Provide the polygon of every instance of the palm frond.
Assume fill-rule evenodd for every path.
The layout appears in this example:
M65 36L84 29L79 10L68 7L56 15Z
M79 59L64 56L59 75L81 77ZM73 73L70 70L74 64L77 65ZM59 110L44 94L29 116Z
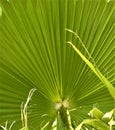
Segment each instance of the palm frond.
M57 116L56 104L68 100L68 108L72 121L75 125L80 123L84 119L89 116L86 114L95 106L104 112L110 110L115 107L115 102L108 91L108 90L102 82L91 70L81 58L75 53L71 47L67 45L67 41L71 41L86 58L89 58L88 52L93 57L92 61L94 66L98 68L100 72L114 88L115 81L115 65L114 54L115 48L114 44L115 36L114 28L115 26L114 22L115 14L115 4L114 0L107 1L105 0L36 0L8 0L0 0L0 6L2 10L0 14L0 122L12 121L16 120L15 124L13 125L12 130L20 129L22 125L20 117L20 104L27 99L28 92L33 88L37 88L36 92L33 96L31 101L28 106L28 128L31 130L32 128L36 129L40 129L47 124L46 129L50 129ZM72 34L64 30L67 28L78 33L86 48L86 50L77 38ZM63 127L63 121L60 121L61 116L59 114L58 119L58 123ZM88 54L86 51L87 48Z

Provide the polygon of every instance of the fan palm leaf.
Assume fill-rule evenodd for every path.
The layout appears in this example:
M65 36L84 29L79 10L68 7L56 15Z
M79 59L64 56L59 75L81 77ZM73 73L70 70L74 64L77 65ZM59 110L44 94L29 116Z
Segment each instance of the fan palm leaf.
M28 93L32 88L36 88L36 91L33 95L31 100L28 105L28 128L38 130L43 128L47 130L51 129L54 122L57 120L58 129L64 129L66 122L62 115L58 114L58 110L60 110L62 104L68 110L64 109L65 112L70 111L72 125L75 124L75 126L88 117L87 113L94 107L98 107L103 112L109 111L115 106L115 102L105 86L102 82L92 71L80 57L67 43L67 41L71 41L88 60L89 56L86 49L92 57L92 62L94 66L98 68L99 72L114 86L115 82L115 62L114 58L115 46L114 42L115 40L115 22L114 24L115 16L115 1L113 0L108 1L104 0L16 0L0 0L1 11L0 12L0 123L4 125L7 119L9 123L16 121L11 130L21 129L22 125L21 122L20 111L22 102L26 102ZM72 33L65 31L66 28L70 29L77 33L82 40L86 48L85 50L81 43Z

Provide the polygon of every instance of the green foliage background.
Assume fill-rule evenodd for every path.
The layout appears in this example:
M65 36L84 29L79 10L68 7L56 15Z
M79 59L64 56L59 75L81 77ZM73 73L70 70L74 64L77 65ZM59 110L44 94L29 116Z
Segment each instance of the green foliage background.
M70 113L73 121L77 124L83 120L83 119L88 117L87 113L94 107L98 107L101 111L108 111L115 107L115 102L104 85L68 44L65 43L68 41L72 41L81 52L88 58L88 56L78 39L72 34L64 30L67 28L77 32L80 37L93 58L92 62L101 72L114 86L115 82L115 11L115 1L111 0L108 2L105 0L12 0L8 1L4 0L0 0L0 4L2 8L2 16L0 16L0 122L2 123L7 120L12 121L16 120L13 129L15 130L21 128L20 113L21 103L26 100L29 90L33 88L37 89L33 96L28 108L29 126L31 130L39 130L45 123L54 121L56 112L55 107L56 102L58 102L62 99L68 99L69 103L69 110L76 109ZM48 116L41 116L45 114Z

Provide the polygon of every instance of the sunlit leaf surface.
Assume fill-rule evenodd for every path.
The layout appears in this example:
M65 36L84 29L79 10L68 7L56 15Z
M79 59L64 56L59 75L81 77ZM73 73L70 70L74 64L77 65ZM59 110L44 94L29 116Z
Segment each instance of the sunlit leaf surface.
M46 130L50 130L51 126L55 119L56 111L56 103L61 100L68 99L71 117L74 124L78 124L89 115L86 114L94 107L98 108L102 111L109 111L115 106L115 102L105 86L80 57L67 43L67 41L73 42L86 58L89 58L86 51L83 47L78 39L72 34L64 30L67 28L77 32L79 36L82 40L88 51L93 58L93 63L99 70L109 81L115 87L115 25L115 0L39 0L0 0L0 5L2 9L2 13L0 13L0 123L4 124L7 120L10 122L16 121L11 130L17 130L22 128L21 119L21 106L22 102L26 101L28 93L33 87L37 89L28 105L28 123L30 130L40 130L44 125L48 124ZM59 122L61 125L60 119Z

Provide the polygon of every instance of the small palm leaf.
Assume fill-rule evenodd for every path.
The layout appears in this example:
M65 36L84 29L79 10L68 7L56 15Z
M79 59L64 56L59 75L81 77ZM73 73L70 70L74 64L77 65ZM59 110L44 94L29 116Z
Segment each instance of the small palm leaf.
M81 130L82 129L84 124L87 125L91 126L96 129L105 130L112 130L113 129L113 125L115 125L115 120L113 119L114 117L114 108L112 111L105 114L102 113L99 109L95 108L93 108L90 112L91 119L86 119L81 123L77 126L75 130ZM109 119L108 117L109 120L108 121L103 118L103 114L105 118L108 114ZM86 127L87 129L87 126Z
M81 130L82 129L82 125L85 124L89 125L96 129L103 130L109 130L109 126L108 126L103 122L101 120L95 119L91 120L93 119L87 119L83 121L75 130Z

